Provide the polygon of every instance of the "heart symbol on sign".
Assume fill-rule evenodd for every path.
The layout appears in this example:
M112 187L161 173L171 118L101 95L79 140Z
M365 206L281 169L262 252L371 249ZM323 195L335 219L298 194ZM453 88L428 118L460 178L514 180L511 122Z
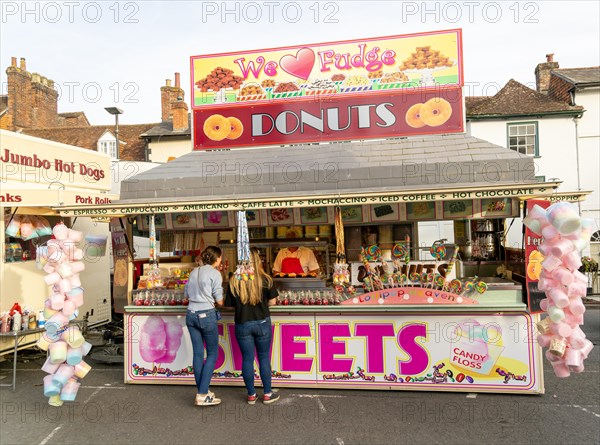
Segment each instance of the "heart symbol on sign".
M315 60L315 53L309 48L302 48L297 52L296 56L288 55L283 56L280 60L280 65L283 70L289 74L304 80L307 80L313 68Z

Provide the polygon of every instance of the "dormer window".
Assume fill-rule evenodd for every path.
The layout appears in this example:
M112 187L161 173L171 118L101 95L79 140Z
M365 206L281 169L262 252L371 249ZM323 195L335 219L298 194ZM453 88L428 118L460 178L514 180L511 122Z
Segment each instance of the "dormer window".
M116 141L100 141L99 144L98 151L102 153L107 154L111 156L111 158L117 158L117 154Z
M117 150L116 141L114 134L107 130L99 139L97 142L97 151L101 153L108 154L111 158L115 160L119 158ZM120 140L119 144L122 151L126 143Z

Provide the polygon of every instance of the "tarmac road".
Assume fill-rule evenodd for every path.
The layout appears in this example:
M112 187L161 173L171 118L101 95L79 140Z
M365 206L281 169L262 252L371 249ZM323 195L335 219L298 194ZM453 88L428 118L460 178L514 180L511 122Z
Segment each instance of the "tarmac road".
M97 364L83 382L76 401L59 408L50 407L42 394L42 359L19 364L16 392L4 387L0 391L0 444L150 444L179 443L234 444L238 443L363 444L413 443L476 444L487 443L600 444L600 347L596 346L585 363L585 372L566 379L557 379L546 362L544 371L546 394L539 396L392 391L346 391L295 389L282 389L282 400L274 405L246 405L242 388L213 388L224 402L218 407L201 408L193 406L194 388L189 386L124 385L122 366ZM594 344L598 345L600 338L600 305L590 305L585 315L584 331ZM12 364L5 361L0 367L4 376Z

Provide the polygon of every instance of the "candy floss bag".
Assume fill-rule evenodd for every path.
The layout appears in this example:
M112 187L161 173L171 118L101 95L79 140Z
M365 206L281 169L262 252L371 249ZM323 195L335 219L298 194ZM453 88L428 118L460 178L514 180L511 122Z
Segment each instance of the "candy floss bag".
M502 332L500 327L495 325L486 326L481 325L478 321L471 319L461 321L454 331L450 351L450 361L452 365L459 367L478 374L489 374L505 348L502 344Z
M5 219L6 230L5 231L6 236L13 237L19 237L20 235L21 215L14 215L11 221L10 216Z
M33 220L34 227L36 232L39 237L46 236L52 236L52 229L50 224L46 218L35 216Z

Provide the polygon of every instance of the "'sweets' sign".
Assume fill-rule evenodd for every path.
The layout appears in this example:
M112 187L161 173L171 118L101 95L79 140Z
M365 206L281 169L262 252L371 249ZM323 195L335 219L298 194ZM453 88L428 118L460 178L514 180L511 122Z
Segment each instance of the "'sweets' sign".
M340 386L379 389L539 392L543 391L540 362L540 350L534 340L532 316L524 312L496 314L482 312L449 315L430 313L426 314L370 313L356 313L341 315L330 315L326 313L288 315L273 311L271 361L275 386L312 386L335 387ZM126 313L126 349L125 380L129 383L194 383L191 344L184 317L179 314L163 314ZM219 348L212 384L242 384L241 372L242 358L235 336L235 325L232 314L224 314L219 324ZM166 331L177 332L177 341L163 335L164 345L145 342L142 335L155 325L180 325ZM152 354L164 347L169 359L152 361Z

